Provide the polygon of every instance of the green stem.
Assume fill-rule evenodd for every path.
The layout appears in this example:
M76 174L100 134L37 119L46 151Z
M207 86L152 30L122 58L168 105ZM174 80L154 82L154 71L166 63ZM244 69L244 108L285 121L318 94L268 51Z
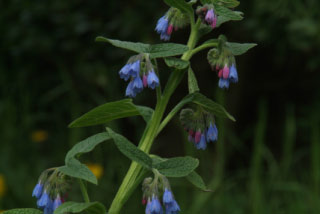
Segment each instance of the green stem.
M86 203L89 203L90 201L87 191L86 187L82 179L78 179L79 183L83 198Z
M205 49L213 47L217 47L218 45L218 41L216 41L214 42L206 43L199 46L195 48L191 51L191 56L192 56L197 53Z
M170 76L163 93L161 96L162 97L158 96L156 107L151 119L147 126L141 139L138 148L147 153L149 153L153 142L158 133L159 127L164 113L167 105L171 96L181 81L185 72L178 71L174 71ZM109 214L118 214L126 201L140 182L140 179L137 179L137 177L141 178L143 176L139 176L143 167L135 162L132 162L128 171L109 209ZM201 23L199 18L195 24L193 19L191 22L191 31L188 43L189 50L180 58L184 60L189 60L192 55L192 50L195 46L198 39L198 29Z

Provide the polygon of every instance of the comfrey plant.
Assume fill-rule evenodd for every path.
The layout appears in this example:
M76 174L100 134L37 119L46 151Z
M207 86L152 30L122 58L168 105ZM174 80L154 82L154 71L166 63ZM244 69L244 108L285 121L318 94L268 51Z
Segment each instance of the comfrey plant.
M41 174L32 194L37 200L36 205L46 213L62 214L67 213L106 213L106 209L101 202L90 202L86 187L87 182L97 185L97 179L87 166L78 161L81 154L92 151L99 144L108 140L113 140L118 149L127 157L133 160L108 210L108 214L118 214L137 186L142 182L142 202L145 206L145 214L176 214L184 209L178 205L179 199L175 198L168 179L172 177L184 177L198 188L206 190L205 185L200 175L194 172L200 162L195 158L187 156L183 157L165 158L149 153L155 139L163 129L180 110L180 122L188 134L188 139L198 150L204 150L214 142L218 141L218 131L219 127L215 119L221 117L236 121L221 105L201 94L190 60L198 52L209 49L207 57L212 70L217 72L218 77L217 84L221 89L228 89L231 83L238 83L238 78L235 57L244 53L256 45L247 43L242 44L229 42L224 35L201 42L202 36L207 35L227 21L237 21L242 19L242 13L233 9L240 3L236 0L193 0L189 1L181 0L163 0L171 8L156 22L155 31L160 35L160 39L167 41L173 36L172 32L190 26L190 36L186 45L173 43L147 44L115 40L97 36L96 42L105 42L120 48L126 49L135 53L118 72L121 79L128 82L124 95L131 98L138 96L146 88L154 89L157 97L156 107L152 108L133 104L132 99L123 99L119 101L106 103L88 112L71 123L69 127L74 128L104 124L112 120L138 115L142 116L146 123L145 129L137 146L120 134L107 127L105 131L92 136L78 143L67 153L64 166L54 168L46 170ZM168 114L164 116L170 98L185 75L188 75L188 86L189 92ZM66 194L71 183L77 180L85 202L74 202L69 199L65 202ZM165 84L161 84L158 77L164 73L171 73ZM159 70L156 62L163 59L169 69ZM22 213L41 213L40 209L21 209ZM145 178L150 171L155 176ZM14 209L6 213L16 213L18 209ZM190 106L182 110L185 105Z

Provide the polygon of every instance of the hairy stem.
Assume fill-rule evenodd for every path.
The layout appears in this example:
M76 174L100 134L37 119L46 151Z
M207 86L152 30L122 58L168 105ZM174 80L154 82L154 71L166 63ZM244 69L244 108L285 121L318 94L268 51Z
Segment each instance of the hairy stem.
M89 203L90 201L87 191L87 189L82 179L78 179L78 180L82 194L83 198L86 203Z
M149 153L154 140L158 133L158 132L162 118L170 98L173 93L181 81L185 72L179 71L174 71L170 76L163 93L161 96L162 97L158 96L156 107L151 119L147 126L145 130L138 146L143 152ZM109 214L116 214L120 213L121 208L132 193L141 180L141 177L142 166L136 163L137 162L132 162L128 171L109 209ZM189 60L192 55L192 51L195 46L198 39L198 29L201 23L199 18L195 24L193 19L191 22L191 31L188 43L189 50L182 55L181 59L185 60ZM139 177L140 179L136 179Z

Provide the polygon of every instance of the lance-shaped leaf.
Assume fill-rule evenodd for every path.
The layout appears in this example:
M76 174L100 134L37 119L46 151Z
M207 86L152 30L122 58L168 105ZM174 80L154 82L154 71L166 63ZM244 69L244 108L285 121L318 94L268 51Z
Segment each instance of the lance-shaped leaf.
M85 180L89 182L97 185L97 180L95 176L89 168L85 165L79 162L77 159L71 158L70 160L69 158L67 165L59 167L58 170L59 171L62 173L71 177L79 178Z
M123 136L116 133L112 130L109 128L107 128L107 130L110 136L114 141L119 150L126 156L130 159L138 163L144 167L149 169L150 168L152 167L152 161L150 157L144 152L138 148L136 146Z
M132 103L132 99L123 99L123 100L112 102L107 103L99 106L86 113L77 119L72 122L72 123L68 126L72 128L77 127L83 127L104 124L113 120L132 116L141 115L146 119L150 119L151 110L141 106L136 106Z
M200 189L204 191L208 191L208 192L212 190L207 189L207 188L202 178L199 174L194 171L192 172L187 176L186 177L187 180L194 185Z
M193 16L193 9L191 5L189 4L184 0L164 0L164 2L168 5L172 7L174 7L178 9L182 12Z
M218 15L219 16L223 16L229 18L231 20L241 20L243 19L242 14L240 14L237 12L229 9L223 6L217 5L215 5L215 10Z
M82 153L86 153L91 151L99 144L105 141L110 139L110 137L108 133L106 132L102 132L104 133L99 133L88 138L80 142L73 146L73 147L67 154L65 160L65 162L67 165L69 160L75 158L77 155L77 159Z
M2 214L43 214L43 211L37 209L31 208L20 208L16 209L13 209L4 211Z
M107 42L113 45L113 46L133 51L137 53L142 53L149 54L150 59L151 58L159 58L173 56L180 55L189 50L188 46L181 44L172 43L154 44L154 45L139 43L124 41L110 39L103 37L100 36L96 38L96 41L103 42Z
M100 214L106 214L106 210L103 204L102 204L98 202L90 202L86 203L74 202L65 202L57 208L54 212L54 214L76 213L81 213Z
M199 88L196 77L191 67L192 66L189 66L188 73L188 83L189 93L191 94L195 92L198 92L199 90Z
M235 121L235 118L226 111L224 107L210 99L203 95L199 93L194 93L191 99L193 103L197 104L201 106L208 111L216 116L225 118L229 118L230 120Z
M137 106L136 104L135 108L136 107L140 114L146 122L147 123L151 120L154 110L152 108L144 106Z
M189 61L182 60L177 58L171 57L169 57L164 59L166 64L168 67L172 67L180 70L187 68L189 64Z
M228 16L222 14L218 16L217 23L216 27L222 26L220 25L222 24L229 21L238 21L243 19L241 18L242 19L238 18L233 18L236 17L242 17L243 15L243 13L239 11L233 11L234 16L233 14L233 16L228 15Z
M199 162L197 159L190 157L186 156L188 157L179 157L171 158L161 162L156 162L153 166L153 168L156 168L162 174L168 177L183 177L188 175L189 174L198 166Z
M233 55L238 56L236 55L241 55L245 53L250 49L256 46L258 44L252 43L236 43L226 42L226 45L232 53Z

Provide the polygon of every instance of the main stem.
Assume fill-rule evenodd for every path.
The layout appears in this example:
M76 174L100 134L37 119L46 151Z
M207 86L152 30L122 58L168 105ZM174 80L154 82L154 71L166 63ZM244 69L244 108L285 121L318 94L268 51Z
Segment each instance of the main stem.
M185 72L180 70L172 73L167 83L162 96L157 100L157 104L154 112L150 121L147 126L141 139L138 148L148 154L150 150L155 137L157 135L160 124L167 105L172 94L175 90L181 81ZM143 177L140 173L144 173L141 166L135 162L132 162L128 171L109 209L109 214L119 214L122 207L126 201L140 182ZM195 24L193 19L191 22L191 32L189 37L188 44L189 50L182 55L181 60L189 60L192 55L192 51L196 44L198 35L198 31L200 24L200 19Z

